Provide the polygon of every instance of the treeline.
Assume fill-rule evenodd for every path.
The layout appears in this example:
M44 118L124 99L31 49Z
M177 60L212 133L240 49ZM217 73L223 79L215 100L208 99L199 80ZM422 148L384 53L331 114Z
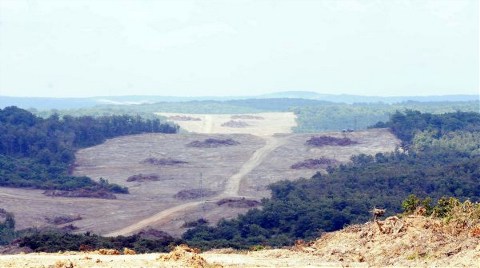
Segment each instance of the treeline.
M138 253L161 252L167 252L175 245L182 243L181 239L176 239L164 232L152 229L148 229L137 234L129 236L104 237L88 232L80 234L72 234L60 229L51 228L43 229L30 228L17 231L15 229L15 220L13 214L6 211L0 208L0 246L12 243L20 247L26 247L36 252L80 251L91 251L101 249L115 249L122 253L124 248L133 249Z
M458 111L469 112L474 112L478 111L479 103L474 101L466 102L415 102L411 101L407 102L393 104L379 103L366 103L348 104L326 103L317 105L295 106L289 109L297 115L297 127L294 128L294 132L303 133L313 133L321 131L326 131L348 129L364 129L380 121L386 121L397 111L402 111L415 110L424 113L439 114L450 113Z
M430 196L438 201L443 196L453 196L462 200L469 199L477 202L480 198L480 156L460 147L437 150L427 146L421 150L415 150L415 133L413 139L401 134L407 132L394 130L404 143L412 145L408 151L398 150L392 153L371 155L358 155L351 158L351 162L335 168L329 168L327 175L318 173L310 179L302 179L295 181L283 181L270 185L272 197L262 201L262 209L253 209L233 220L223 220L213 227L205 224L188 230L183 237L190 245L203 248L227 247L246 248L256 245L282 246L291 244L298 239L313 239L319 236L322 232L338 230L348 224L366 222L371 216L370 210L375 207L386 208L389 215L403 211L400 203L412 193L420 197ZM409 129L418 134L424 129L444 129L438 135L437 140L448 140L457 131L474 134L478 134L479 113L457 113L437 115L409 112L395 114L389 122L382 124L392 126L400 118L406 125L401 129ZM424 117L430 118L425 124ZM477 147L480 140L476 140Z
M107 139L123 135L150 132L175 133L179 127L162 123L158 119L152 120L145 120L139 117L127 116L105 116L101 117L83 116L79 117L67 116L61 117L55 114L47 118L42 118L34 115L28 111L13 106L0 109L0 186L15 187L27 187L43 189L72 190L76 189L103 190L124 193L129 192L126 188L103 181L96 182L87 177L74 177L70 174L75 158L74 154L77 149L100 144Z
M472 112L457 112L438 115L427 113L422 113L418 111L407 110L403 113L398 111L392 115L387 123L381 122L377 123L372 127L387 127L391 129L393 133L407 145L411 145L414 141L416 135L422 132L429 132L433 134L435 138L439 139L443 137L447 139L451 138L453 132L474 133L480 132L480 117L478 113Z
M416 110L427 113L440 114L458 111L471 112L478 111L479 101L426 102L409 101L391 104L379 102L375 103L357 103L351 104L308 99L288 98L274 98L272 99L248 99L221 101L207 101L163 102L149 104L129 105L104 105L87 108L62 110L37 111L33 113L45 118L57 113L61 115L90 116L120 115L127 114L134 116L140 115L144 118L155 118L155 112L189 113L196 114L200 113L211 114L236 114L270 112L294 112L297 117L297 125L293 132L304 133L312 133L323 131L349 129L364 129L380 121L386 121L395 111Z

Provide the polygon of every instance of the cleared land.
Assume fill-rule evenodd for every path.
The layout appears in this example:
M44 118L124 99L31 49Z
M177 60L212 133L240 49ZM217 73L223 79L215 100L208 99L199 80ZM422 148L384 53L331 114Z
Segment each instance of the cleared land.
M269 113L245 114L190 114L168 113L156 113L159 115L163 116L179 125L183 129L189 132L209 134L213 133L224 134L251 134L261 136L268 135L272 135L276 133L291 133L292 127L296 126L296 117L294 113L286 112L273 112ZM180 118L190 118L201 119L196 121L177 120Z
M313 135L305 134L275 134L289 131L294 124L292 114L269 113L253 115L186 115L176 114L176 118L189 123L201 123L200 130L205 132L226 131L220 124L233 120L250 120L259 122L256 129L250 128L253 134L148 134L128 136L112 139L101 145L81 150L77 154L75 175L86 175L96 179L103 178L115 183L129 187L130 195L118 195L116 200L78 198L46 197L38 190L0 188L0 206L15 214L18 228L49 226L48 218L78 215L82 218L71 223L81 232L90 231L105 235L127 235L148 227L158 228L177 236L184 232L183 223L203 218L213 223L223 217L229 218L246 211L261 198L269 195L266 185L279 180L310 176L323 169L291 169L292 164L309 159L327 158L342 162L349 161L350 156L359 153L373 154L393 150L399 143L389 131L380 129L347 133L321 133L340 138L346 136L357 143L345 146L310 147L306 142ZM226 146L221 142L213 147L197 147L190 144L200 144L210 139L221 141L232 140ZM228 132L243 131L247 128L227 128ZM186 116L201 119L185 121ZM142 179L126 181L133 177Z
M477 267L480 256L479 232L480 226L467 226L460 224L458 219L447 222L445 220L416 215L406 217L400 218L394 216L375 222L349 226L340 231L329 233L310 243L299 241L292 248L278 249L270 249L255 251L240 251L229 249L212 250L203 253L185 246L178 246L169 253L155 254L123 255L102 255L97 252L70 252L49 254L43 253L0 256L0 267L147 267Z

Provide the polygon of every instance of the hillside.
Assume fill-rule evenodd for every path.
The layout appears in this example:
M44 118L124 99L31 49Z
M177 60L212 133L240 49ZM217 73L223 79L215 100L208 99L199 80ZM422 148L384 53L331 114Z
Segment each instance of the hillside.
M418 215L412 215L400 218L391 217L375 222L371 221L364 224L349 226L342 230L325 234L318 239L310 243L299 241L292 247L280 249L263 249L240 251L229 249L221 249L202 252L183 246L179 246L169 253L159 253L128 255L105 255L102 251L90 252L38 253L15 255L0 255L0 267L57 267L61 268L72 267L183 267L373 267L396 267L400 266L417 267L475 267L480 259L480 226L478 221L466 221L454 220L447 222L443 219L439 219Z
M117 194L117 199L107 200L58 197L44 197L41 190L0 188L3 208L15 214L18 229L35 226L40 227L51 226L46 219L80 214L81 218L73 222L77 232L90 231L103 234L130 234L148 226L156 227L178 236L186 230L183 224L203 218L214 224L222 218L231 218L259 205L260 198L271 196L267 184L286 179L295 180L301 177L310 177L318 171L326 172L326 165L310 168L291 169L292 165L305 160L327 157L342 163L350 161L350 156L360 153L371 154L394 151L399 141L385 129L353 132L347 135L359 143L348 146L328 146L321 148L309 147L305 143L313 135L286 133L294 126L293 113L270 113L250 115L198 115L201 121L175 121L181 123L200 123L199 128L188 129L200 132L204 131L205 118L209 118L212 126L205 134L146 134L125 136L107 140L102 144L77 151L74 175L89 176L94 179L103 178L129 189L129 195ZM229 120L247 122L250 126L246 128L220 126ZM345 135L336 131L322 134L337 137ZM221 142L207 147L200 146L207 141ZM250 132L264 135L235 134L231 132ZM194 118L194 115L181 115L176 119ZM198 143L200 147L189 145ZM284 134L271 135L279 132Z

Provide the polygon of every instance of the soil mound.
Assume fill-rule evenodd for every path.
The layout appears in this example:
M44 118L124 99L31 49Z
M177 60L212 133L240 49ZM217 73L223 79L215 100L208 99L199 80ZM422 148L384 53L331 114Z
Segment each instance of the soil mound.
M264 120L264 117L251 115L233 115L232 114L231 119L239 119L256 120Z
M182 200L197 199L197 198L213 196L214 195L218 192L207 189L189 189L187 190L182 190L175 194L174 197Z
M240 143L232 139L221 139L209 138L203 141L194 141L186 145L189 147L208 148L213 148L225 146L234 146L240 144Z
M315 159L309 159L299 162L296 163L291 166L291 169L313 169L326 168L329 166L335 165L339 162L334 159L333 159L322 157L323 158Z
M223 127L238 128L243 128L251 125L243 121L238 121L232 120L227 122L226 122L220 125Z
M216 202L217 206L221 206L225 205L229 207L240 208L250 208L255 207L260 205L260 202L256 200L254 200L243 198L238 199L232 198L225 198Z
M53 217L54 218L45 217L45 219L49 224L58 225L69 223L75 221L80 220L83 218L78 214L76 215L64 215Z
M139 174L135 175L128 177L126 181L128 182L139 181L137 182L152 181L157 181L159 180L159 176L155 174Z
M157 260L164 262L179 262L185 267L200 268L207 267L211 267L204 258L199 255L200 250L195 248L191 248L186 245L182 245L175 247L173 251L172 251L166 255L160 256ZM221 267L220 265L215 267Z
M95 191L83 189L80 189L71 191L55 190L50 190L44 191L43 195L54 197L63 197L82 198L90 198L111 199L116 199L116 196L112 193L100 190L101 191Z
M306 143L307 145L312 146L318 147L327 146L347 146L357 144L359 143L357 142L345 137L343 138L338 138L330 136L314 136L307 140Z
M168 166L184 164L188 163L188 162L180 160L169 158L162 158L160 159L151 157L146 159L145 159L140 162L142 164L150 164L160 166Z
M391 266L419 267L424 266L454 266L473 267L477 265L476 261L480 260L480 226L478 222L470 226L461 221L452 221L448 222L443 219L438 219L422 216L411 216L400 218L393 216L381 221L368 222L362 225L352 225L340 231L326 234L316 241L308 245L297 245L293 249L309 252L327 261L341 261L343 266L347 265L356 266L376 266L380 267Z

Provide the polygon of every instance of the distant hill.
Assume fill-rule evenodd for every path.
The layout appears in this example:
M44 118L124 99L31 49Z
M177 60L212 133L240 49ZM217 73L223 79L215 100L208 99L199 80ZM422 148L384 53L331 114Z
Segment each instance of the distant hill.
M59 98L37 97L20 97L0 96L0 108L11 106L17 106L21 108L28 109L32 108L41 110L56 109L69 109L86 108L101 105L121 105L144 104L149 104L161 102L175 102L204 101L208 100L215 101L226 101L256 99L299 99L351 104L352 103L375 103L379 102L391 104L409 101L424 102L443 102L474 101L479 100L479 96L475 95L454 95L432 96L409 96L387 97L373 96L351 95L342 94L338 95L332 94L322 94L310 91L285 91L254 96L239 96L217 97L212 96L198 97L155 96L143 95L119 96L103 96L84 98Z
M308 91L283 91L285 92L280 92L262 95L258 97L265 98L298 98L319 100L340 103L366 103L381 102L390 104L409 101L426 102L434 102L457 101L468 101L479 100L479 95L463 95L459 94L455 95L445 95L423 96L397 96L393 97L371 96L358 95L340 94L324 94Z

